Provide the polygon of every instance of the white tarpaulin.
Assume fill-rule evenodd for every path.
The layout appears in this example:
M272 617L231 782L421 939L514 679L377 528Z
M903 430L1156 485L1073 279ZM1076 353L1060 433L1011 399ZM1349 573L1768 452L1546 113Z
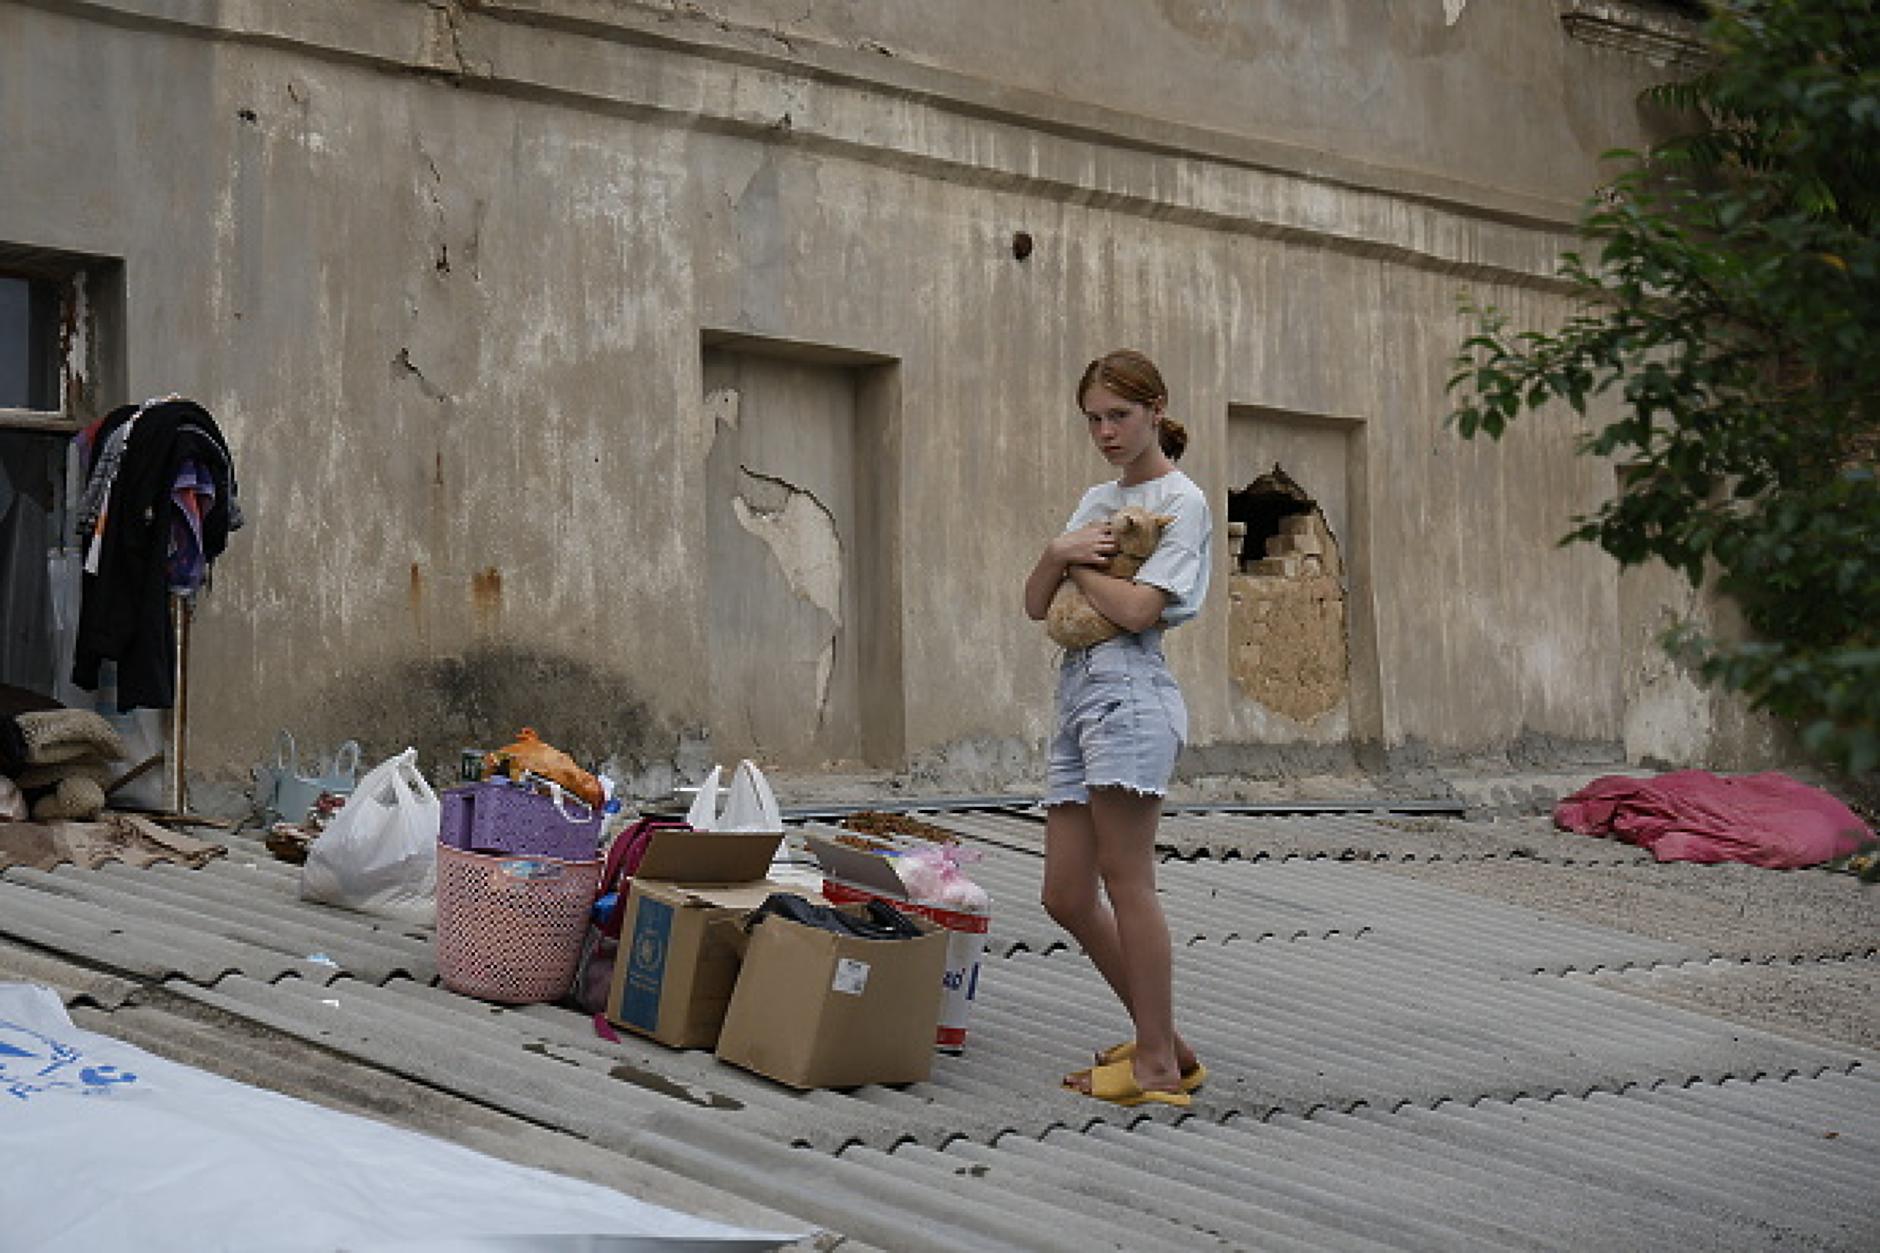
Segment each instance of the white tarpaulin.
M593 1184L509 1163L453 1144L224 1079L75 1027L58 996L42 986L0 982L0 1246L8 1253L87 1253L227 1250L435 1250L623 1253L630 1250L773 1250L802 1236L732 1228L646 1203Z

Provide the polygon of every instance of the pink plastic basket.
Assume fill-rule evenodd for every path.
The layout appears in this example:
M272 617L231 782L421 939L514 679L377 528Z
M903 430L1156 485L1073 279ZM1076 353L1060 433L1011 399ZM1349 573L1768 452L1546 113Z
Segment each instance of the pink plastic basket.
M439 843L437 877L436 965L442 982L454 992L506 1004L555 1001L570 991L603 868L601 860L570 862L550 858L485 855Z

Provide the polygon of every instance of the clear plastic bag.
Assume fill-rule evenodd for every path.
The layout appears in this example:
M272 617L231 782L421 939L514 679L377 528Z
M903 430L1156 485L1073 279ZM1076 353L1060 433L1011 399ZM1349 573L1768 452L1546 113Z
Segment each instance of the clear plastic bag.
M265 817L297 824L306 821L324 794L345 799L357 785L359 763L362 751L357 741L349 740L342 744L330 758L316 760L310 764L311 773L303 774L295 743L291 734L284 729L279 732L275 764L271 767L255 767L254 808Z
M977 859L978 854L949 845L934 844L903 853L896 861L897 872L911 899L927 905L963 913L982 913L990 910L990 895L964 873L962 863Z

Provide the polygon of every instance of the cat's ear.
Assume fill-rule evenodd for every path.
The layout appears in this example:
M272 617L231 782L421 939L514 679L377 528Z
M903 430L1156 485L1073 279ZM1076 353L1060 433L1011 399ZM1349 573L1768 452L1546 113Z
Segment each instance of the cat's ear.
M1172 524L1176 519L1173 515L1161 514L1152 515L1151 521L1158 527L1164 528Z

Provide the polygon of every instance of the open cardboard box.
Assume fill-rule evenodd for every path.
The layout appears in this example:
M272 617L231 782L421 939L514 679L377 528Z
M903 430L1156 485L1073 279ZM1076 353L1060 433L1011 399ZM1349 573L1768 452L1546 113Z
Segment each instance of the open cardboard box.
M821 823L809 822L802 827L804 846L818 861L826 876L869 888L888 898L906 900L910 894L894 866L898 857L923 843L906 836L870 834L864 835ZM856 840L887 847L879 851L857 846Z
M620 945L605 1013L610 1022L677 1048L708 1048L714 1045L739 970L742 939L738 924L773 892L802 890L766 879L783 832L712 832L681 828L656 829L634 875L621 916Z
M902 910L938 924L950 934L947 959L941 975L943 998L936 1030L935 1048L954 1053L963 1050L991 914L959 911L911 900L909 890L896 868L900 856L929 842L912 837L868 834L860 839L887 847L879 851L862 848L851 842L857 833L813 822L804 827L804 844L824 868L823 896L836 905L882 898Z
M765 879L784 832L715 832L686 829L661 829L656 831L635 873L636 880L643 879L703 884L732 884Z
M922 918L911 919L924 933L916 939L867 940L771 915L751 928L741 969L715 1050L719 1059L801 1089L920 1082L931 1077L942 970L946 963L947 932ZM865 916L865 905L840 907Z
M739 977L744 941L742 919L774 892L801 890L766 880L734 884L680 884L635 877L623 912L619 950L605 1016L610 1022L675 1048L710 1048L716 1044L732 993Z

